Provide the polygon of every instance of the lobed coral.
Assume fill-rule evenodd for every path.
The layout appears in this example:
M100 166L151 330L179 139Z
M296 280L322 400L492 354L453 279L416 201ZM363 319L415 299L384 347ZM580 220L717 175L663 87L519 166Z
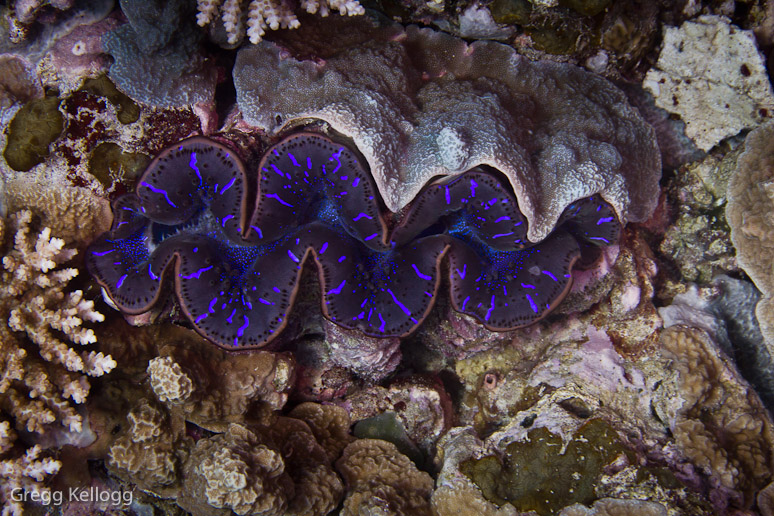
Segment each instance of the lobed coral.
M443 33L411 26L405 29L394 25L379 27L363 22L340 20L320 28L302 42L264 43L240 49L233 72L239 108L246 122L273 135L311 119L322 120L334 130L352 140L365 159L387 208L395 213L412 201L428 181L439 176L458 175L479 165L488 165L506 175L529 226L527 237L532 243L544 239L553 229L565 208L576 200L598 194L613 207L622 222L645 220L656 205L660 160L653 130L628 104L622 92L598 76L568 64L529 61L507 45L479 40L471 44ZM341 32L348 34L344 40L333 37ZM343 41L343 47L333 46L332 41Z
M729 181L726 215L731 231L731 240L737 252L736 256L738 263L754 282L763 295L756 308L756 315L763 335L770 350L774 344L774 278L771 273L774 262L774 223L771 216L774 211L774 164L771 153L774 143L774 124L770 123L751 132L745 142L745 151L738 159L736 168Z
M267 30L292 29L299 27L300 23L294 12L294 0L250 0L246 10L244 8L245 0L197 0L199 12L196 17L198 25L203 27L211 23L217 16L219 12L227 35L227 41L231 46L240 43L245 35L245 24L247 27L246 34L251 44L256 44L261 41ZM323 17L327 17L331 11L337 11L342 15L354 16L364 14L365 10L357 0L301 0L300 8L311 14L318 14Z

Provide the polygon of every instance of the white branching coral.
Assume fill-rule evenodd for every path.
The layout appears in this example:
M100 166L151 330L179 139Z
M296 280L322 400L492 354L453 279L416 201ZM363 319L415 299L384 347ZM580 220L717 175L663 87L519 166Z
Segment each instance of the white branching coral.
M245 0L197 0L199 12L197 16L197 24L203 27L207 25L220 13L228 38L228 43L233 45L241 41L245 35L245 31L251 43L255 44L259 42L265 34L267 29L274 30L282 28L297 28L300 24L294 11L296 4L294 0L250 0L246 12L244 8ZM364 9L357 0L300 0L300 8L311 14L318 14L323 17L328 16L331 11L337 11L342 15L364 15Z
M78 273L78 269L58 267L75 255L76 251L64 248L64 241L51 236L49 228L43 229L36 237L30 235L31 211L22 211L9 217L9 228L14 232L13 245L6 249L0 272L0 320L6 320L7 324L0 324L0 407L14 418L16 426L31 432L45 432L48 425L58 422L70 431L76 432L82 430L82 418L67 399L79 404L87 400L89 384L85 375L97 377L110 371L117 365L111 356L95 351L75 351L64 339L83 345L95 343L96 337L92 329L81 327L84 322L99 322L105 319L95 308L92 301L84 299L82 291L65 292L64 288ZM3 239L5 221L0 220L0 243ZM21 341L25 337L35 346L30 346Z
M41 457L43 450L38 444L26 450L27 451L20 457L12 459L0 460L0 502L2 506L2 516L22 516L23 512L22 504L18 501L18 493L14 496L14 491L21 489L28 493L34 493L37 499L43 500L51 496L50 489L42 486L42 482L48 477L56 474L61 466L61 462L47 457ZM0 422L0 441L3 440L3 431L10 432L8 422Z

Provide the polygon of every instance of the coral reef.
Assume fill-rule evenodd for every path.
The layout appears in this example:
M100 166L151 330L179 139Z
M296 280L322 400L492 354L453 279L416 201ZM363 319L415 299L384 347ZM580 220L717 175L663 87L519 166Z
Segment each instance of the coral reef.
M290 3L285 0L250 0L246 10L243 8L247 0L208 0L197 0L199 12L196 17L198 25L203 27L209 24L220 14L229 45L235 45L241 42L245 35L245 26L247 26L246 34L251 44L256 44L261 41L267 30L288 29L296 28L301 25ZM337 11L342 15L362 15L365 11L357 0L301 0L300 8L311 14L319 13L320 17L327 17L331 11Z
M239 50L233 73L239 107L246 122L273 135L308 119L324 120L334 130L351 139L365 158L388 210L398 211L414 199L427 182L434 177L460 174L478 165L489 165L506 175L528 224L527 239L536 243L548 235L567 206L578 199L597 194L612 205L622 222L644 220L655 207L661 165L653 131L627 103L622 92L600 77L568 64L528 61L506 45L478 40L471 44L434 30L390 25L379 28L358 21L341 21L317 30L347 32L346 48L316 47L313 41L302 47L265 42Z
M763 61L758 51L752 31L744 31L730 24L727 19L717 16L701 16L694 20L685 22L680 28L666 27L663 47L656 68L648 72L643 86L653 93L659 107L681 116L686 123L686 134L703 150L708 150L722 140L761 123L774 114L774 98Z
M737 252L737 261L764 295L756 308L756 315L763 335L770 350L774 349L774 283L771 272L774 261L771 221L774 199L772 188L774 177L774 164L771 159L770 150L774 144L774 124L767 124L750 133L745 142L745 151L738 159L736 169L730 179L728 187L728 201L726 212L728 223L731 228L731 240Z
M352 151L316 133L298 133L267 150L261 161L258 196L252 205L244 165L230 149L205 138L194 137L169 148L156 157L139 180L136 195L117 200L113 228L88 249L88 268L118 307L130 316L147 312L161 300L164 280L175 262L175 292L181 308L199 333L223 347L260 347L277 337L287 324L307 256L311 256L318 267L324 316L335 324L379 337L405 336L417 329L432 307L439 290L443 258L448 255L449 292L454 309L472 316L491 329L500 330L529 325L553 310L569 290L575 261L592 262L600 255L599 248L616 243L621 227L611 207L596 197L571 203L560 217L557 230L540 243L528 246L526 225L515 199L493 175L476 169L425 189L390 234L373 182ZM220 293L210 298L213 286Z

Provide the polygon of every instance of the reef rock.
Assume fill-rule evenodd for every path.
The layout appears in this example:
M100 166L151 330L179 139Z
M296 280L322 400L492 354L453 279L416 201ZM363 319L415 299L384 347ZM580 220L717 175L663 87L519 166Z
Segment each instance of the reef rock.
M708 150L722 140L769 118L774 111L774 97L763 60L757 49L753 32L742 30L729 23L728 19L718 16L701 16L695 20L685 22L680 28L667 27L664 36L664 45L655 68L648 72L643 86L652 92L659 107L681 116L686 123L686 134L703 150Z

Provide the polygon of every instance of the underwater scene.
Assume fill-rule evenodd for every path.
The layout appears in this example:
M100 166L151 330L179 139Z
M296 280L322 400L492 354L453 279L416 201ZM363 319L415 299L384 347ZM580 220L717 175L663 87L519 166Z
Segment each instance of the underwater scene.
M6 0L0 8L0 516L774 516L774 90L774 0Z

